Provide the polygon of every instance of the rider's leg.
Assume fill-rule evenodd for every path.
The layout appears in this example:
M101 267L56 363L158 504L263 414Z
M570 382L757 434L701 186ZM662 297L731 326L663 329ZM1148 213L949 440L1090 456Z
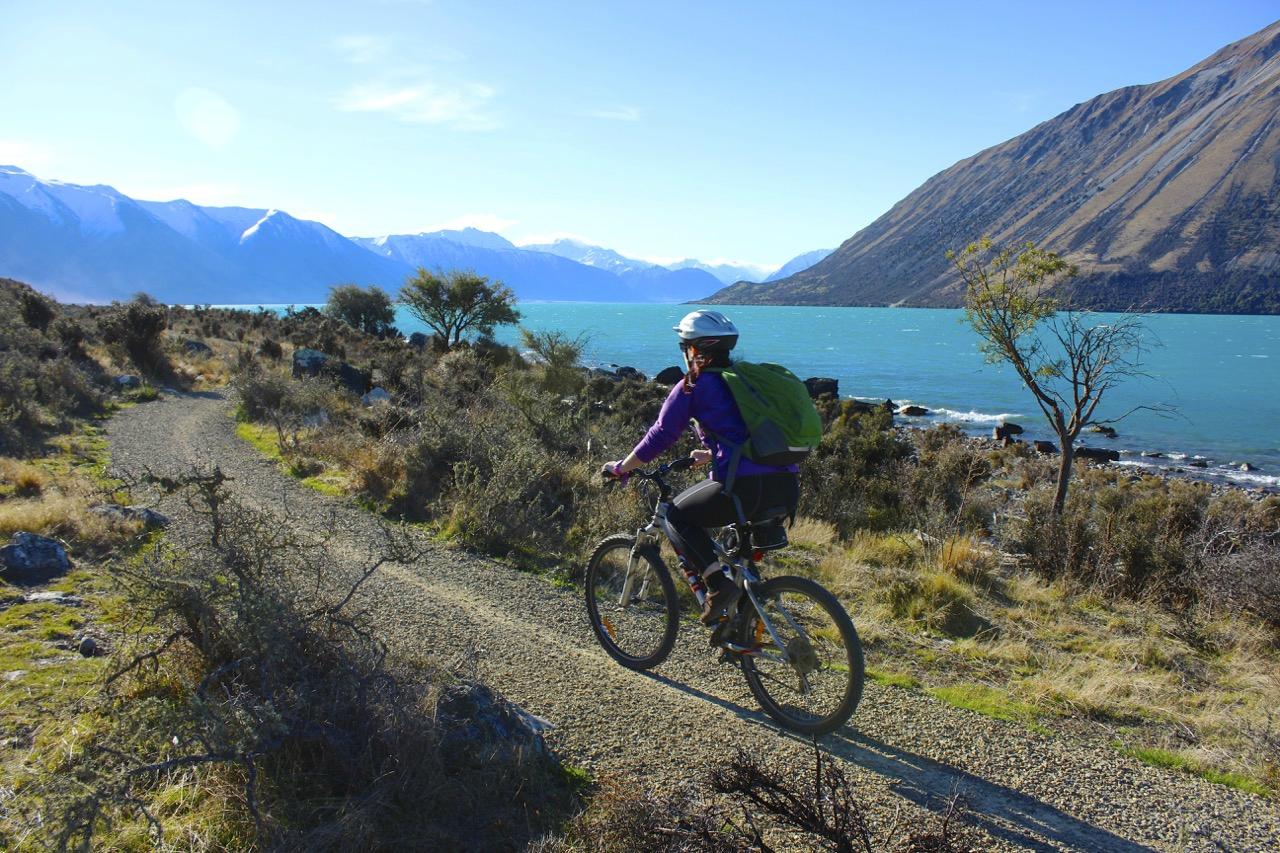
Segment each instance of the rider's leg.
M712 480L705 480L686 490L674 499L667 517L677 535L682 552L693 567L701 573L709 591L702 617L703 624L713 624L721 619L728 608L734 604L741 592L728 576L716 558L711 538L705 529L709 527L719 527L737 520L737 511L731 498L723 493L723 484ZM748 513L754 508L759 498L759 485L756 477L740 478L735 490Z

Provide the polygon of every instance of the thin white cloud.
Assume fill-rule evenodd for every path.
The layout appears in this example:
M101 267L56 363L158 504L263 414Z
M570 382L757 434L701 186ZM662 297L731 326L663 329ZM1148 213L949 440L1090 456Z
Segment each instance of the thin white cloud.
M334 48L347 61L353 64L366 64L378 61L389 55L391 48L390 40L383 37L371 35L352 34L339 37L334 40Z
M175 100L174 109L180 124L190 135L211 148L222 148L229 144L237 134L241 123L239 115L232 105L218 93L202 88L188 88L179 93Z
M587 115L596 118L610 120L633 122L639 121L641 117L641 113L638 108L631 106L621 106L612 108L588 111Z
M491 213L467 213L447 221L427 226L421 231L430 232L445 230L460 230L469 227L484 231L499 233L517 224L518 220L512 219Z
M16 166L34 173L52 166L57 160L54 150L49 147L29 140L7 138L0 138L0 164Z
M347 112L384 112L405 123L440 125L459 130L483 131L496 129L502 124L490 110L490 102L496 93L492 87L477 82L445 87L430 81L420 81L411 84L393 85L382 83L369 83L352 86L334 99L333 103L336 109Z

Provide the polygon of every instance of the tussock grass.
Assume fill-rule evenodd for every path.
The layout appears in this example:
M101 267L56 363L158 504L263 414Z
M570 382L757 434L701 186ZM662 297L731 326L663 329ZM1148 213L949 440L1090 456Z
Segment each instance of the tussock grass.
M904 620L922 627L926 630L950 636L972 636L985 627L985 620L977 613L977 598L970 587L950 574L934 570L922 572L899 572L886 580L890 581L878 590L881 603L895 619Z
M50 482L49 473L44 469L18 459L3 457L0 460L0 492L7 496L28 497L39 495Z
M995 555L989 547L981 545L975 536L970 535L949 536L942 544L936 558L936 565L942 571L970 584L987 585L992 582L996 561Z
M809 550L820 550L828 548L837 541L837 530L830 523L802 516L798 516L788 531L788 537L791 547Z

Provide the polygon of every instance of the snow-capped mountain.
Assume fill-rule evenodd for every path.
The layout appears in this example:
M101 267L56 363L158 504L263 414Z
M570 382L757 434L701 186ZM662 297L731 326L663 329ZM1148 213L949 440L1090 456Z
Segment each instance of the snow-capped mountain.
M804 253L792 259L763 280L767 282L784 278L804 270L817 263L832 253L833 249L821 249Z
M403 267L370 253L320 223L295 219L282 211L239 208L205 208L185 201L138 202L108 186L86 186L39 179L18 167L0 166L0 273L37 285L62 297L98 301L122 298L141 290L171 302L306 301L323 297L330 285L345 281L393 284L403 279Z
M726 284L742 281L757 282L763 281L770 271L770 267L751 264L718 263L709 264L696 259L685 259L667 266L672 270L689 269L696 269L704 271L715 277L720 282Z
M659 265L644 261L626 257L613 250L592 245L571 238L562 238L551 243L533 244L526 244L521 247L527 250L548 253L572 260L578 263L619 274L655 268Z
M298 219L281 210L238 207L206 207L184 200L139 202L108 186L86 186L40 179L17 167L0 166L0 274L29 282L68 300L107 301L146 291L162 301L186 303L311 303L325 300L329 288L340 283L376 284L394 293L417 268L440 269L465 268L504 282L523 300L568 301L677 302L696 301L716 291L722 282L691 260L678 270L626 257L614 251L574 241L519 247L497 234L471 228L369 238L348 238L317 222Z

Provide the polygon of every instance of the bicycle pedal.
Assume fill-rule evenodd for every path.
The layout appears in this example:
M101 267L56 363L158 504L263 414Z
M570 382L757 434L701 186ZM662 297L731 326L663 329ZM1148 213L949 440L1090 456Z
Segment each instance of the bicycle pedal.
M730 622L726 619L719 622L715 627L709 637L709 645L713 647L720 647L724 643Z

